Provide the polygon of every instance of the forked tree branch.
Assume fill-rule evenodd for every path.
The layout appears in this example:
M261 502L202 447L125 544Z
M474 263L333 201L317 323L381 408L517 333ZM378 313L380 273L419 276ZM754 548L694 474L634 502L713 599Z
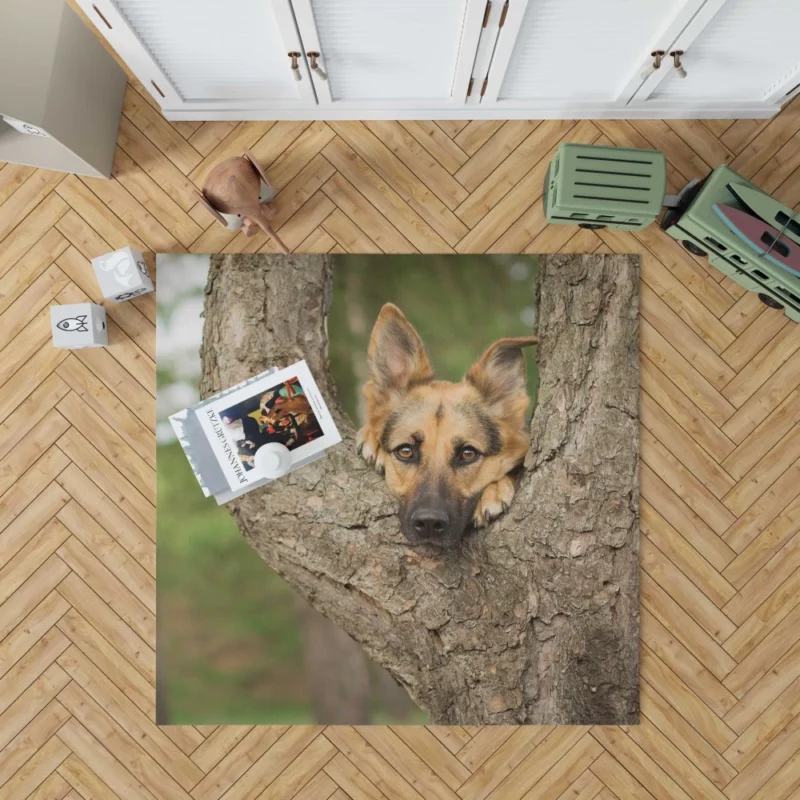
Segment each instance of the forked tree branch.
M355 453L355 427L339 407L327 357L327 327L335 258L324 255L213 256L206 292L201 391L205 397L270 367L307 359L345 440L324 458L229 505L241 531L266 562L317 608L356 639L373 659L389 670L436 724L635 724L638 720L638 279L637 255L541 256L537 280L539 392L531 425L531 448L511 511L488 528L469 534L460 549L445 551L409 548L399 530L396 503L383 482Z

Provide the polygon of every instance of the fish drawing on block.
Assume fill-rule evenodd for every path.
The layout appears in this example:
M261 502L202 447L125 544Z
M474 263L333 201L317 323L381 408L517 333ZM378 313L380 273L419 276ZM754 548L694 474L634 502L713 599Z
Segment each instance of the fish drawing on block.
M56 326L59 329L66 332L88 332L87 315L81 315L71 318L66 318L58 322Z
M800 277L800 245L787 238L777 229L758 218L726 204L714 204L713 209L728 228L760 255L780 268Z

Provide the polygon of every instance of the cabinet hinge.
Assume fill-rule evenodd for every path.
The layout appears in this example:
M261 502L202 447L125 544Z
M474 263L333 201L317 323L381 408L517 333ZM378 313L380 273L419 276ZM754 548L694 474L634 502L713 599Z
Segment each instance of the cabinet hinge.
M482 28L486 28L491 10L492 5L491 0L487 0L485 11L482 23Z
M480 94L481 97L483 97L486 91L488 82L488 75L484 80L482 86Z
M509 0L506 0L502 10L500 19L498 27L502 28L505 22L509 6Z
M474 78L470 78L466 95L468 97L471 95L474 83Z

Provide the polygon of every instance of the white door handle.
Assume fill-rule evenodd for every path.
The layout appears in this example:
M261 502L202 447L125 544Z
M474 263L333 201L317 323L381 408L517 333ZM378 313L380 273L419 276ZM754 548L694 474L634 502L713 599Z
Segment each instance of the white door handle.
M660 68L665 52L660 50L657 50L650 53L653 58L653 63L640 73L640 77L643 81L650 77L654 72Z
M674 67L677 73L679 78L683 79L687 77L687 73L681 62L681 58L684 54L684 50L676 50L669 53L673 57Z
M315 73L322 81L327 81L327 73L317 64L317 59L321 57L320 53L315 51L310 51L306 54L309 59L311 71Z
M302 81L302 75L300 71L298 60L302 54L299 52L293 51L288 53L289 58L290 56L291 62L290 67L292 71L292 76L295 81Z

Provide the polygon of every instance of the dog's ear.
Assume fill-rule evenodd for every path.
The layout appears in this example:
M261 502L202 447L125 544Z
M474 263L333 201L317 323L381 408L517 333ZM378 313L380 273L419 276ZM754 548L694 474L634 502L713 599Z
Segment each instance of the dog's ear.
M372 382L382 391L406 391L413 385L430 381L433 377L433 372L423 343L419 335L400 310L394 304L388 303L382 307L372 331L368 352L368 360Z
M526 364L522 349L538 343L538 337L517 337L501 339L492 344L466 374L465 380L476 388L492 407L497 416L505 418L523 417L529 401L526 382Z

